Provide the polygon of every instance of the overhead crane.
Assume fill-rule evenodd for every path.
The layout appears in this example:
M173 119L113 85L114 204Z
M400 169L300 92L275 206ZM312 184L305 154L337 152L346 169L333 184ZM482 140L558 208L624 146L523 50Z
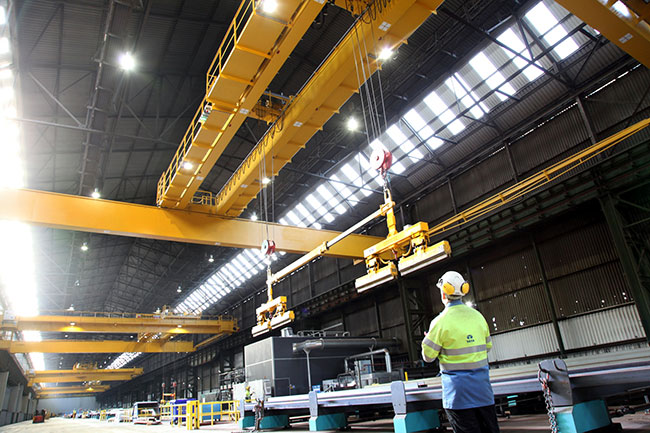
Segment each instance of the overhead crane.
M225 316L214 319L201 319L190 316L180 316L174 315L163 317L154 317L150 314L138 314L133 317L113 317L101 315L102 313L94 316L76 315L59 315L21 316L8 318L0 314L0 330L7 331L73 332L82 333L106 333L153 334L157 333L170 334L212 334L220 335L231 334L238 331L237 321L233 317Z
M258 102L283 64L324 6L326 0L281 0L275 9L270 11L264 0L243 0L209 68L206 79L206 93L170 165L160 178L157 191L157 205L169 208L185 208L190 205L195 193L241 125L251 112L256 113Z
M11 203L11 206L0 206L0 219L13 220L41 226L86 232L201 244L240 248L259 248L264 239L264 223L249 220L220 217L205 212L165 209L143 205L33 190L0 188L0 203ZM341 233L340 232L288 226L277 224L267 224L272 232L280 250L289 253L303 254ZM352 235L328 251L326 255L343 258L362 258L364 249L379 241L380 237L361 235Z
M311 138L341 107L380 66L380 53L384 50L393 50L400 45L442 4L443 0L401 0L387 2L383 9L358 20L300 91L287 105L280 117L245 159L214 199L215 212L220 215L239 216L263 187L259 175L261 165L266 172L276 175ZM362 64L367 70L368 77L360 78ZM361 53L361 46L369 47L369 52ZM340 0L337 5L346 3Z
M121 381L130 380L142 374L143 368L101 369L93 368L93 369L48 370L32 371L27 371L26 376L30 383L58 383L81 382L100 382Z
M597 30L610 41L648 68L650 68L650 5L648 1L642 0L622 0L623 4L627 7L627 11L614 7L618 0L556 0L556 2L590 26Z

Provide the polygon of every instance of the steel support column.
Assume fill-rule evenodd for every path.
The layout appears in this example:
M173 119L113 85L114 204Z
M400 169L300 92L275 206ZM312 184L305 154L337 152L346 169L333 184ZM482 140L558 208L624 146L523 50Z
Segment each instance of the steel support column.
M565 354L565 348L557 318L555 303L549 286L547 277L538 246L533 236L531 234L530 239L533 250L534 251L546 297L547 304L550 311L555 335L558 343L560 354Z
M609 229L629 287L633 295L642 325L646 335L646 341L650 342L650 293L647 287L644 286L635 264L634 256L626 239L624 228L620 214L616 208L614 196L608 194L603 198L600 201Z

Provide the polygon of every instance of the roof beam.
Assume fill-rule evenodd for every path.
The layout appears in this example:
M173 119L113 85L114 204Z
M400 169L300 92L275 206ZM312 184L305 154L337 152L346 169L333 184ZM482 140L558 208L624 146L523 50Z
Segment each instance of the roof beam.
M0 349L6 350L10 353L118 353L132 352L153 353L192 352L196 349L191 341L144 342L113 340L96 341L70 340L49 340L37 342L19 341L5 341L0 341Z
M166 209L142 205L25 189L0 189L0 202L8 204L0 207L0 219L15 220L46 227L95 233L116 235L217 246L258 249L266 237L267 228L279 251L290 253L303 254L337 236L340 232L297 227L216 216L205 212ZM380 241L380 237L360 235L352 235L331 248L326 255L344 258L363 258L363 250Z

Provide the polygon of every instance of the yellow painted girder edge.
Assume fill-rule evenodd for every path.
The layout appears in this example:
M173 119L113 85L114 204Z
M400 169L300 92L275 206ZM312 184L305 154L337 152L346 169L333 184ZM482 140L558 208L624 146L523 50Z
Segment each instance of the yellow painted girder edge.
M276 151L276 146L286 134L298 134L297 129L310 127L306 122L321 104L314 102L314 97L318 96L325 100L332 88L332 76L343 77L342 80L355 71L354 53L358 51L357 46L356 35L376 38L376 41L370 41L365 45L372 47L388 43L394 47L404 42L443 1L439 0L420 1L413 0L390 2L370 24L361 19L356 25L357 30L352 30L332 52L286 109L280 122L284 127L276 131L273 126L246 158L217 195L216 214L236 216L240 214L244 207L235 204L239 198L246 196L249 203L262 187L257 183L251 182L249 178L258 173L260 164L267 156L269 166L271 157ZM404 25L410 26L412 30L408 32L400 39L391 34L390 28L385 32L377 28L385 22L399 25L399 30L404 32ZM399 22L400 18L407 16L409 9L415 6L427 11L415 20L412 16L407 17L412 22ZM293 141L292 156L301 149ZM279 161L273 169L279 171L282 165ZM300 121L302 126L294 126L296 121ZM317 129L323 125L311 125ZM372 63L373 72L377 65ZM339 108L329 106L330 110ZM291 148L288 143L285 148ZM254 187L255 191L249 191Z
M563 7L589 25L597 30L609 40L645 66L650 68L650 26L644 21L633 15L628 17L619 13L597 0L555 0Z
M219 217L211 214L181 210L163 209L155 207L55 193L24 189L12 189L0 188L0 202L8 205L0 206L0 219L20 221L32 224L54 228L153 239L240 248L259 248L265 238L267 224L279 251L300 254L310 251L318 245L337 236L339 232L256 222L250 220ZM328 251L327 255L345 258L363 258L363 250L383 238L361 235L351 235Z
M0 341L0 349L4 349L12 353L117 353L132 352L155 353L188 352L193 352L195 349L192 342L186 341L171 341L162 343L148 342L137 342L113 340L97 341L61 340L47 340L38 342L16 341L6 341Z
M201 320L186 318L131 318L109 317L71 316L59 316L47 315L28 317L17 317L12 321L3 322L3 317L0 313L0 329L9 330L55 332L92 332L115 333L134 333L149 332L154 333L163 332L171 334L214 334L233 333L238 330L236 320L232 319L214 320Z

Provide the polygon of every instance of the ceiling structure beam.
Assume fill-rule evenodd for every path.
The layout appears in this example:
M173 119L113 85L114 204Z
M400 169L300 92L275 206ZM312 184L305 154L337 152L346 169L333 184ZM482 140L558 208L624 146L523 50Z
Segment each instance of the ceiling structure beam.
M0 329L6 331L74 332L79 333L126 333L130 334L147 333L190 334L232 334L238 330L236 319L224 316L217 319L204 320L196 318L177 316L158 317L148 314L139 314L134 317L101 317L69 316L57 316L47 315L28 317L17 317L13 320L8 320L0 315Z
M12 341L0 340L0 349L6 350L10 353L118 353L132 352L155 353L193 352L195 349L192 341L169 341L161 342L149 341L145 342L113 340L95 341L73 340L51 340L34 342L22 341Z
M86 232L116 235L217 246L258 249L268 236L276 243L278 250L290 253L303 254L337 236L340 232L297 227L216 216L205 212L165 209L149 206L95 199L86 197L23 189L0 189L0 202L10 205L0 206L0 219L15 220L41 226ZM363 250L380 241L380 237L354 234L348 237L328 250L326 255L344 258L363 258Z
M120 369L82 369L60 370L44 370L28 372L27 377L32 383L61 383L76 382L99 381L105 382L112 381L120 381L129 380L142 374L143 368L122 368Z

